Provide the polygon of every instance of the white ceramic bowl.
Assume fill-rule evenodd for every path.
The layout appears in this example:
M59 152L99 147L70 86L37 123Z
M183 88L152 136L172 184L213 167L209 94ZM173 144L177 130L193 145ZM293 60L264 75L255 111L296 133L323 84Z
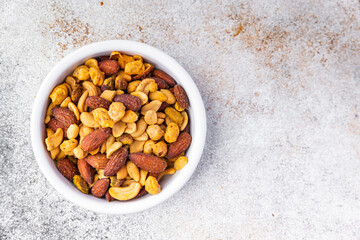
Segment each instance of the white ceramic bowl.
M163 52L153 47L139 42L119 40L114 40L94 43L83 47L70 54L60 61L50 72L42 83L35 100L33 108L31 123L31 132L32 144L36 159L42 172L57 191L61 193L64 197L76 204L87 209L102 213L113 214L125 214L137 212L153 207L159 204L169 198L182 188L190 178L196 168L201 157L205 142L206 132L206 117L205 110L201 96L197 88L189 74L172 58ZM189 113L192 142L186 154L189 160L187 165L181 170L170 176L166 176L161 180L162 191L156 195L152 195L148 194L141 198L123 202L115 201L108 203L104 198L100 199L90 195L83 194L69 181L58 171L54 162L50 157L48 153L44 142L45 132L44 118L49 102L49 95L54 87L64 81L65 77L71 73L77 66L82 64L88 59L94 57L109 55L113 51L119 51L133 55L136 54L140 55L146 60L154 64L157 68L162 70L171 75L186 91L188 95L190 103Z

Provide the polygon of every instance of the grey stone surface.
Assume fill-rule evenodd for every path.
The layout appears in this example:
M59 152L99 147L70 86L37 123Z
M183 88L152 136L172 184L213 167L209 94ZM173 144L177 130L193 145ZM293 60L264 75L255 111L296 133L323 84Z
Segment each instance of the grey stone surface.
M255 239L360 239L360 89L360 10L358 1L287 1L283 0L255 1L198 1L102 1L85 1L1 0L0 5L0 197L0 239ZM40 171L33 155L30 140L30 116L36 92L47 73L61 58L75 49L93 42L112 39L129 39L144 42L163 50L181 63L194 79L201 92L207 109L208 131L206 147L197 170L187 185L173 197L159 206L141 213L123 216L107 216L82 209L65 200L47 181Z

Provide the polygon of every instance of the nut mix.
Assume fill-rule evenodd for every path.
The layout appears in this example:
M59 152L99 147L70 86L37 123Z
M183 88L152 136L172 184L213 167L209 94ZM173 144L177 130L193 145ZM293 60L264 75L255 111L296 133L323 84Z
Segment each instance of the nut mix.
M131 56L114 51L109 57L92 58L87 60L84 65L78 66L71 75L67 77L63 83L55 87L49 96L51 100L47 110L45 120L47 136L45 142L47 149L62 175L70 181L82 192L86 194L91 193L94 197L104 198L108 201L119 200L123 201L141 197L147 194L157 194L162 191L159 182L163 176L173 174L184 167L188 161L185 152L191 144L188 113L189 101L185 90L168 74L155 68L152 64L144 62L143 58L137 55Z

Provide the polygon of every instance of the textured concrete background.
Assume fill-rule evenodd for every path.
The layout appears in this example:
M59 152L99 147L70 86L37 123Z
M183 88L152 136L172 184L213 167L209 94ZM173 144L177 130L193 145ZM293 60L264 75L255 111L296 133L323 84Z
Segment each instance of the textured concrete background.
M103 6L97 1L85 1L1 0L0 5L0 194L0 239L215 239L360 239L360 231L360 3L356 1L287 1L283 0L229 1L136 1L103 0ZM193 77L202 95L207 109L208 123L207 145L197 171L187 185L177 194L163 204L145 212L123 216L108 216L94 213L75 206L59 195L40 172L31 148L29 131L31 108L37 91L46 74L61 58L75 49L93 42L112 39L130 39L147 43L164 51L178 60Z

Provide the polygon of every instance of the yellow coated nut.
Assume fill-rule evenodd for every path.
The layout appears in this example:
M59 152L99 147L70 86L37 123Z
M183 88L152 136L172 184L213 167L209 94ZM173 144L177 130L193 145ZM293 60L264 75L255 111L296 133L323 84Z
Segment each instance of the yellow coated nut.
M68 84L69 84L72 90L76 87L77 83L77 81L74 77L70 76L67 76L66 80L64 81Z
M115 137L112 135L111 135L107 138L106 143L106 152L108 152L110 148L115 141Z
M102 92L100 96L101 97L105 99L110 102L112 102L114 97L116 96L116 91L112 90L106 90Z
M183 121L180 127L180 130L183 131L186 127L188 123L188 116L186 112L184 111L182 112L181 113L182 118L183 116Z
M167 125L167 127L164 136L165 141L169 143L172 143L176 141L180 133L180 131L179 126L175 123L172 122Z
M98 69L98 61L96 59L92 58L90 59L88 59L85 63L85 65L89 67L89 68L93 67L97 67Z
M133 139L139 141L145 141L149 139L149 138L146 132L143 133L143 134L138 137L134 137Z
M129 83L127 89L128 93L131 93L136 91L136 89L141 82L140 80L136 80L138 81L133 81Z
M109 177L104 175L104 169L97 169L97 171L99 179L109 178Z
M141 169L140 172L140 178L139 182L143 187L145 184L146 179L148 172L148 171Z
M153 194L151 195L157 194L161 192L161 187L158 183L157 179L155 177L151 176L147 177L147 178L145 182L145 189L148 193Z
M126 125L126 128L124 132L130 134L134 133L136 130L137 126L135 122L131 123L127 123Z
M123 134L121 137L117 138L117 141L121 142L124 145L131 145L129 144L133 143L133 139L130 134Z
M52 112L51 111L56 105L52 102L51 102L48 107L46 112L46 116L52 116Z
M155 147L155 142L153 140L149 140L145 142L143 152L147 154L152 154L153 150L154 145Z
M174 104L176 102L176 98L175 97L171 91L167 89L163 89L159 90L167 97L166 103L170 104Z
M61 151L59 147L57 148L56 148L50 151L50 155L52 159L54 159L59 155Z
M159 141L161 142L156 143L153 147L152 149L154 154L159 157L165 157L167 153L167 144L163 141Z
M185 152L182 152L180 155L174 158L168 159L170 162L174 162L180 157L185 155Z
M108 113L110 117L114 122L118 122L119 121L124 117L125 113L125 109L126 109L122 102L114 102L110 105Z
M181 125L183 121L183 118L180 113L173 108L171 107L167 107L165 110L165 114L169 117L171 121L176 123L177 125Z
M100 125L94 118L93 114L88 112L82 112L80 115L80 120L84 126L86 126L92 128L99 128L100 126Z
M161 172L157 178L157 181L160 181L161 180L163 176L168 175L172 175L176 172L175 168L167 168L165 171Z
M106 151L106 141L101 145L100 149L100 153L105 153Z
M136 127L136 131L132 133L131 134L132 137L135 138L139 137L145 133L147 126L147 124L143 118L141 118L138 122L137 120Z
M79 159L84 158L87 156L87 153L82 150L80 144L75 148L74 148L73 152L75 157Z
M145 70L145 66L144 66L142 61L136 60L138 61L133 61L126 64L124 70L125 73L131 75L141 74Z
M74 114L77 120L81 119L80 118L80 113L78 109L74 103L70 102L69 101L68 108L68 109L72 111Z
M139 169L133 162L129 161L126 163L127 171L130 177L136 181L140 181L140 173Z
M148 135L150 138L151 139L156 141L160 139L164 134L164 132L159 125L149 125L146 131Z
M76 187L82 192L86 194L90 193L89 192L89 187L86 181L79 175L75 175L73 179L73 182Z
M63 142L60 146L61 151L62 151L67 155L71 156L74 155L73 149L74 150L78 145L78 141L75 139L71 139L67 140L63 141Z
M116 55L118 60L119 66L120 64L121 69L124 69L126 64L130 62L133 62L135 59L131 56L129 56L125 54L120 54Z
M51 118L50 116L46 116L44 122L46 124L48 124L50 122Z
M106 154L107 158L110 158L111 156L114 152L122 147L122 143L120 142L114 142L107 150Z
M132 141L134 142L130 144L130 153L141 152L143 151L143 148L146 141Z
M185 156L181 156L179 157L178 157L174 163L174 168L178 171L182 169L188 162L188 158Z
M100 89L97 88L92 82L88 81L84 81L82 84L83 88L85 88L88 92L89 96L99 96L100 94Z
M117 177L117 179L125 179L128 174L127 170L127 166L125 165L123 165L119 171L118 171L116 175Z
M114 60L118 60L121 55L121 53L117 51L113 51L110 55L109 59Z
M149 125L152 125L157 123L158 119L156 112L152 110L150 110L146 112L144 118L145 122Z
M155 83L155 80L150 78L145 78L147 79L143 79L137 87L136 90L137 92L141 91L139 92L145 92L143 93L148 94L150 90L150 88L149 90L150 84ZM157 89L157 84L156 87Z
M114 137L118 137L122 136L127 126L126 123L119 121L115 123L112 130L112 133Z
M46 133L47 137L48 137L54 134L54 131L52 129L48 128L46 128Z
M80 113L85 112L87 109L87 107L85 103L87 96L88 98L89 92L88 90L85 90L79 100L78 103L77 107L78 107Z
M60 105L68 96L69 92L68 88L63 84L62 84L58 86L54 88L54 89L50 95L50 97L54 106Z
M73 75L75 77L80 80L85 80L89 79L90 75L89 74L89 67L85 66L86 65L82 65L78 67L74 70Z
M88 184L89 188L92 188L99 179L99 175L97 174L94 175L94 180L92 184Z
M135 183L139 182L132 179L131 179L128 175L129 179L127 179L122 183L121 187L126 187L133 183Z
M88 152L92 155L95 155L96 154L100 151L100 147L96 148L95 150Z
M136 182L134 182L129 185L130 186L124 187L110 187L109 192L109 193L113 198L124 201L125 200L129 200L137 196L137 195L142 187L140 183Z
M141 108L141 114L144 115L145 115L147 111L153 110L153 111L157 112L162 104L162 102L158 100L154 100L149 103L145 105Z
M133 123L137 121L139 116L138 115L138 114L131 110L127 110L126 109L125 114L122 118L121 121L125 122L126 123Z
M149 98L152 100L158 100L162 102L168 101L167 100L167 96L162 92L160 91L157 91L149 93Z
M177 111L181 112L185 110L185 108L181 107L177 101L174 106Z
M117 75L117 76L121 76L122 79L128 81L126 82L130 82L132 79L131 75L127 74L123 71L119 71Z
M80 128L79 130L80 140L81 140L87 135L94 131L94 129L93 128L82 125L83 126L78 127Z
M152 83L148 84L145 90L145 92L149 93L148 92L152 93L158 90L158 85L154 82L150 82Z
M147 94L143 93L145 92L138 91L134 91L136 92L132 92L131 95L138 97L141 99L142 105L146 104L148 102L148 98Z
M60 128L58 128L54 134L45 139L46 147L47 145L47 150L50 151L60 146L61 143L63 139L63 130Z
M60 105L60 107L67 108L69 103L71 102L71 98L70 97L66 97Z
M99 86L101 86L103 84L105 77L105 73L101 71L100 70L98 67L90 67L89 72L90 77L94 85Z
M111 127L111 129L114 125L114 122L110 117L107 110L103 108L97 108L93 110L92 113L96 122L98 122L102 128Z
M79 132L79 126L76 124L71 124L67 130L67 137L70 139L74 139L78 136Z
M60 150L60 152L58 156L56 158L57 161L62 159L66 157L66 154Z

